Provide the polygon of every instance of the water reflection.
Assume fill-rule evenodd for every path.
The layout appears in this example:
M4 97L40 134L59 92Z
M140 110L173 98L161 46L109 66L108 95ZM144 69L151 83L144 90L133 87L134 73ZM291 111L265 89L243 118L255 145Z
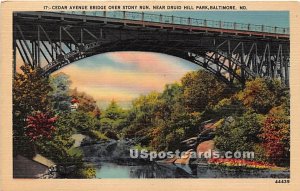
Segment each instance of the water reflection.
M95 167L96 171L96 178L289 178L289 171L281 171L259 170L232 170L228 169L212 168L205 166L176 165L172 164L158 164L154 163L150 164L146 164L122 165L110 162L101 162Z
M194 174L190 174L186 171L192 172L190 168L186 165L183 165L186 167L182 168L181 168L171 164L172 165L158 165L154 163L153 164L141 165L126 166L113 163L105 162L101 162L96 168L96 178L185 178L194 177ZM188 168L187 171L183 168Z

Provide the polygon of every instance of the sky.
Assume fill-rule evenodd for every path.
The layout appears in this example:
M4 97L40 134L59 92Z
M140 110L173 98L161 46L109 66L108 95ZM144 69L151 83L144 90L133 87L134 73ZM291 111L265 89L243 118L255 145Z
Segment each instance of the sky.
M166 15L172 15L180 17L187 17L199 19L203 19L221 21L243 23L262 25L282 27L289 27L289 12L287 11L176 11L178 12L170 11L165 11L163 12L153 12L151 13Z
M187 72L200 69L199 66L182 59L176 57L163 54L147 52L131 52L114 52L97 55L71 64L56 72L55 73L63 72L71 77L72 84L72 88L77 87L78 91L83 91L93 96L98 102L99 106L103 108L107 106L111 100L115 100L123 107L128 107L133 99L138 97L140 95L144 95L153 91L161 92L166 84L178 82Z
M146 94L152 91L162 91L165 85L171 83L178 82L187 72L200 69L200 67L183 59L163 54L147 52L111 52L90 57L73 63L55 72L63 72L69 75L72 82L72 88L76 87L80 91L84 91L95 98L103 109L113 99L119 103L122 107L127 107L133 99L138 97L139 95ZM245 11L241 12L237 11L196 11L179 11L175 12L154 12L160 14L211 20L247 23L283 27L289 27L289 13L286 11L273 11L269 12L263 11Z

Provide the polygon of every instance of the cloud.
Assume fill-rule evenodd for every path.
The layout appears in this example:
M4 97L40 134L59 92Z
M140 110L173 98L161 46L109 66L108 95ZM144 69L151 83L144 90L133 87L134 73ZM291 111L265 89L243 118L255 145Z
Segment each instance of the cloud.
M143 52L113 52L108 55L110 59L121 64L134 66L137 70L142 72L145 71L149 73L164 73L162 74L169 73L177 73L181 71L186 69L183 64L180 64L180 62L185 62L184 60L171 56L169 56L157 53Z
M109 94L106 92L111 92L110 88L119 89L119 94L124 94L124 90L128 91L133 92L137 95L147 93L154 90L158 91L162 91L166 83L171 83L179 79L178 74L165 74L165 75L154 73L126 71L115 69L105 68L97 70L80 69L71 65L57 72L61 71L67 74L71 77L73 87L77 87L82 90L88 87L94 89L93 93L96 95L98 100L102 97L98 95ZM96 88L102 93L95 94ZM114 92L116 95L117 93L115 90ZM88 90L87 93L91 93ZM120 95L117 96L120 97Z
M184 65L187 63L182 63L182 59L163 55L155 53L135 52L115 52L113 53L109 53L85 59L69 65L56 72L63 72L69 75L72 81L72 88L77 87L79 91L84 91L98 100L107 101L114 99L118 101L128 101L128 102L142 94L146 94L152 91L163 91L165 84L172 83L179 80L185 73L194 69L192 64Z

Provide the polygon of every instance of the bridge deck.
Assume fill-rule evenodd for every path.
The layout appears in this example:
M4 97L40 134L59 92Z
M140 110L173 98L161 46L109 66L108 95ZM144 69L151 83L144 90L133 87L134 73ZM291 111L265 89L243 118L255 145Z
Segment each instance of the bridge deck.
M290 37L288 28L266 26L262 25L258 25L238 23L217 21L198 19L178 17L160 15L140 13L130 12L84 12L84 14L77 12L21 12L25 17L48 18L56 19L60 21L72 21L95 22L100 22L104 24L115 24L123 26L131 26L150 27L169 30L180 31L180 30L192 32L200 32L222 34L226 34L240 36L250 36L266 38L276 38L289 39Z

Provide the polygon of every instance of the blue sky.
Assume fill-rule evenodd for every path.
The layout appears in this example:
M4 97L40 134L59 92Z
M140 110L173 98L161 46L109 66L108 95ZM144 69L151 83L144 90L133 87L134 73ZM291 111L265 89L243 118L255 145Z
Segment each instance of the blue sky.
M151 12L151 13L167 15L172 15L182 17L188 17L200 19L216 20L217 21L237 22L253 24L264 25L283 27L289 27L289 12L287 11L176 11L178 12L170 11L166 11L162 12L159 11L155 12Z

